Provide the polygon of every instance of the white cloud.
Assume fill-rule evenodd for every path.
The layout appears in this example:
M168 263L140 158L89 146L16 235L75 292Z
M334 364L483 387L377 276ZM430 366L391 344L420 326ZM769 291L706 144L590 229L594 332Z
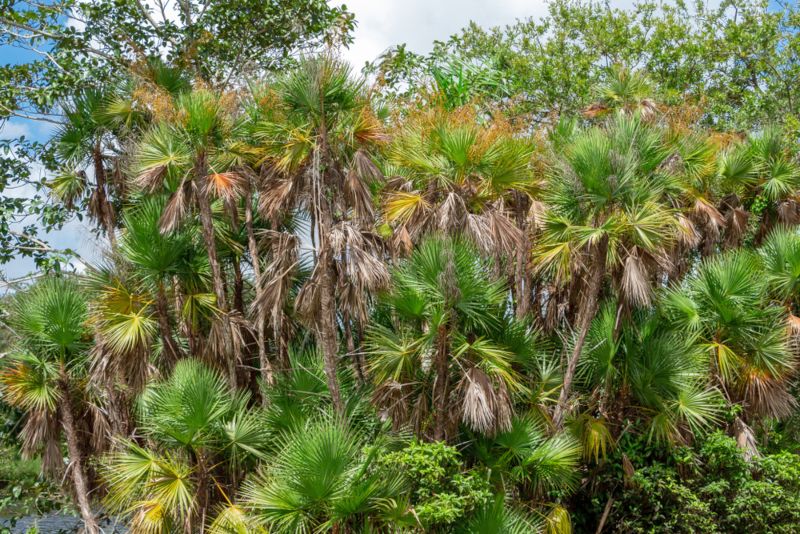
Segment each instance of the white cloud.
M0 124L0 139L13 139L24 135L27 138L31 138L32 132L30 125L24 122L11 120L7 120Z
M532 17L539 18L547 12L547 6L545 0L500 0L493 2L482 0L352 0L345 3L349 10L355 14L358 25L354 35L355 43L342 53L358 70L368 61L372 61L388 48L406 42L410 50L420 53L430 52L435 40L445 40L473 21L484 27L500 26L513 23L516 19Z

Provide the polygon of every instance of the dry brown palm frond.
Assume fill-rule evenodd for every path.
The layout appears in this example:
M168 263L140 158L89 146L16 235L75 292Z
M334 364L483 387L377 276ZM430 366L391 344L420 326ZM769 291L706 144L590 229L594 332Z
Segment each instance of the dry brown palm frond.
M344 184L344 191L346 199L353 208L356 216L364 221L370 221L374 219L374 211L371 191L360 175L355 170L351 169L347 174Z
M723 226L725 223L725 219L718 209L704 200L697 198L693 207L693 211L704 218L708 223L718 228Z
M743 381L742 394L748 409L759 415L777 418L785 417L791 414L797 406L797 401L789 391L789 385L787 379L777 379L764 372L753 369L743 372Z
M473 367L465 373L458 387L462 396L462 420L473 429L486 435L493 435L498 431L510 428L511 416L510 398L505 388L499 388L500 391L496 391L489 377L477 367Z
M268 230L260 234L262 244L270 249L272 260L264 269L258 282L261 286L261 296L252 303L251 313L270 315L275 319L276 314L281 314L290 290L293 278L298 266L298 237L291 233Z
M135 186L147 193L153 193L162 187L168 167L165 164L156 166L145 171L136 176L133 181Z
M457 233L463 230L466 222L467 210L463 200L459 195L454 192L449 192L436 211L436 228L440 231L451 234Z
M22 439L22 454L24 458L32 458L40 454L42 459L42 470L47 473L56 473L63 469L63 457L60 447L60 429L55 411L38 409L27 412L26 420L20 435Z
M740 207L736 207L728 212L726 216L726 224L725 243L727 247L733 247L738 246L747 230L747 224L749 217L749 215L747 211Z
M171 194L169 199L159 220L159 228L162 233L169 233L178 229L191 209L193 188L194 186L192 181L183 180L174 193Z
M401 225L392 235L392 247L395 251L399 251L403 255L409 255L413 249L413 241L409 232L405 225Z
M402 384L393 380L389 380L376 387L372 396L372 403L380 408L382 414L391 419L393 430L397 431L407 424L409 416L409 407L410 403L408 397L413 393L410 385L406 384Z
M371 233L358 230L350 224L344 222L336 225L331 231L329 241L334 259L341 265L340 272L347 278L347 282L355 284L362 290L375 292L388 286L390 277L387 267L383 261L383 251L378 238Z
M691 220L683 215L681 214L677 216L677 224L678 228L677 237L678 243L689 248L694 248L699 244L702 238L695 225Z
M780 202L777 209L779 223L787 225L795 225L800 224L800 205L794 198Z
M237 172L225 172L221 173L212 173L205 177L205 194L220 198L228 202L237 199L244 195L247 189L247 178L243 175Z
M760 457L755 436L751 428L738 417L734 420L733 427L733 432L738 448L742 450L745 459L749 461L754 458Z
M524 236L523 231L506 216L498 211L493 210L488 212L489 227L495 244L495 254L504 254L510 257L515 256L518 250L523 246L524 240Z
M493 253L496 247L493 233L490 226L490 222L486 216L478 214L468 213L466 217L466 222L464 230L467 238L469 238L482 254L489 255Z
M548 207L542 202L531 198L530 207L528 214L529 224L535 229L539 229L543 226Z
M329 260L329 251L322 251L318 257L314 268L310 277L301 288L295 300L295 312L308 324L317 326L320 320L321 299L322 277L327 275L325 266Z
M796 335L800 334L800 318L789 312L787 319L787 325L791 334Z
M296 194L295 185L295 181L288 178L283 178L271 177L267 182L259 194L258 210L264 216L271 219L286 209L286 207L293 194Z
M625 259L621 283L621 287L623 296L626 301L634 305L641 306L646 306L650 304L652 291L646 267L637 247L633 248Z

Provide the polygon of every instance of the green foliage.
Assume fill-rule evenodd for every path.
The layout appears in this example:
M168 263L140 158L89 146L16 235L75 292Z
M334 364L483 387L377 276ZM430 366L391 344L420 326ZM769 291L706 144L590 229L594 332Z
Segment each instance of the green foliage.
M744 459L734 440L720 433L713 433L698 447L695 468L690 472L665 463L657 463L637 469L629 486L622 493L614 506L610 520L618 532L653 532L654 525L667 532L738 532L783 533L794 532L800 516L798 505L800 498L798 491L800 456L788 453L758 457L750 463Z
M460 454L456 449L441 442L423 443L414 441L401 450L384 455L379 460L382 468L389 471L394 470L403 474L411 486L412 495L411 502L415 515L424 528L428 529L456 524L478 510L491 505L492 495L485 473L475 469L468 469L463 465Z

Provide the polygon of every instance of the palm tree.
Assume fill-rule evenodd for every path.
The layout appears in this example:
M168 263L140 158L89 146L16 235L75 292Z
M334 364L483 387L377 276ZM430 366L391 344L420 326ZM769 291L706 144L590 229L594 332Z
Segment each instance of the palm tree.
M577 417L573 429L584 438L586 460L598 461L601 454L609 447L612 434L617 436L628 420L638 418L650 421L650 436L664 442L678 443L687 442L687 438L707 430L720 420L721 397L718 390L708 383L708 362L702 349L693 337L667 327L662 316L652 310L640 310L618 331L616 327L616 305L609 301L595 318L589 333L578 373L584 385L593 391L590 397L598 400L583 417ZM613 424L615 431L610 433L606 427Z
M561 426L577 365L593 318L598 308L606 275L610 270L620 290L620 303L631 306L648 304L652 298L651 273L668 266L667 249L678 237L683 228L677 213L670 205L670 196L675 193L675 183L664 164L670 154L659 130L642 122L639 117L619 114L605 125L574 134L558 140L555 147L560 153L549 177L545 199L548 205L543 224L540 242L533 253L541 273L552 275L557 284L572 283L570 300L575 317L575 337L567 363L561 392L553 416L556 427ZM557 292L552 293L548 307L555 307Z
M513 365L518 355L510 350L510 338L525 333L506 315L507 291L503 282L490 278L487 264L475 254L474 248L460 241L434 237L422 242L409 258L394 270L391 290L381 297L382 320L369 329L366 347L370 369L377 387L375 399L398 426L411 421L416 432L439 440L454 438L453 426L461 420L479 432L492 434L509 426L512 413L511 395L524 388Z
M370 184L382 177L367 152L371 146L383 138L381 125L374 113L362 80L353 79L349 67L329 55L303 60L297 68L280 78L262 100L266 105L252 132L261 156L260 163L269 167L268 177L259 193L261 211L268 221L277 221L296 210L302 210L311 222L311 239L314 246L314 271L296 299L296 309L313 326L323 353L328 384L333 404L340 411L343 407L336 375L338 343L336 308L336 279L354 298L353 311L357 313L368 289L375 290L387 281L388 277L378 252L378 241L369 227L373 212ZM285 279L294 271L277 260L261 275L264 280ZM267 309L276 309L284 303L272 298L265 301ZM271 291L276 297L285 298L287 291ZM297 240L278 239L284 243L299 244ZM272 288L288 287L288 283L279 283Z
M393 176L384 206L385 220L395 226L396 240L409 247L427 234L438 232L468 236L485 254L512 255L521 243L521 231L508 219L503 200L510 201L512 191L533 191L535 184L531 172L532 143L515 138L504 124L478 125L475 113L465 109L449 112L435 110L409 119L388 148L386 173Z
M760 250L762 256L767 279L768 290L773 298L788 309L789 317L789 325L795 332L800 330L800 319L796 316L800 315L800 251L800 235L795 229L785 228L776 228L768 236Z
M115 243L116 218L113 201L115 184L107 179L106 152L106 138L110 136L113 126L110 115L106 113L109 103L113 98L113 93L105 94L96 90L85 90L63 105L66 122L60 129L55 138L56 153L63 170L49 183L53 195L70 207L85 197L90 182L85 171L91 168L94 184L88 199L88 212L102 227L112 247ZM139 117L131 110L129 120L135 120Z
M18 337L11 361L0 376L6 401L27 413L28 421L23 432L27 450L31 451L40 446L45 448L45 466L54 467L60 463L59 436L62 429L66 437L69 460L68 470L71 476L81 515L87 532L97 534L99 530L91 505L89 494L91 488L84 456L85 444L81 429L86 406L85 378L87 370L88 331L86 327L87 310L85 297L72 279L50 278L17 295L13 304L10 322Z
M103 474L110 490L105 501L110 510L131 516L132 527L135 532L170 531L203 532L212 506L233 496L246 471L253 468L255 460L264 459L268 440L263 411L248 406L250 396L232 389L219 374L195 359L185 359L178 362L169 378L151 385L139 396L138 417L143 445L133 441L124 441L122 449L108 456Z
M154 192L165 188L172 193L162 216L162 230L168 231L179 227L193 205L198 210L202 237L208 256L214 293L221 323L222 357L227 365L230 384L237 384L237 362L240 358L239 346L235 341L228 305L225 279L216 240L212 203L213 195L229 202L244 192L244 178L236 173L225 171L242 162L236 151L235 124L228 111L228 99L203 88L177 96L173 116L158 122L143 136L135 153L137 178L136 182L144 191Z
M331 417L317 417L293 432L286 433L279 441L275 455L246 483L243 491L245 508L257 522L270 532L301 533L348 530L357 527L368 529L397 524L396 520L407 515L401 498L406 485L402 473L376 469L378 459L385 450L387 437L381 435L371 439L346 419L341 420Z
M796 359L788 344L788 329L775 327L786 322L786 309L768 302L769 277L765 276L758 257L749 251L736 250L706 261L680 285L669 291L662 304L665 314L682 335L691 336L705 350L709 372L729 403L741 405L745 416L760 416L780 417L788 415L797 402L788 390L796 368Z
M187 266L186 261L191 251L191 234L184 229L167 233L161 232L160 223L164 203L155 198L146 199L123 215L124 229L120 242L120 254L124 260L132 264L134 274L154 296L154 306L161 336L163 354L168 364L172 364L180 357L181 351L172 333L172 327L170 323L170 309L167 289L172 283L173 277L178 276Z

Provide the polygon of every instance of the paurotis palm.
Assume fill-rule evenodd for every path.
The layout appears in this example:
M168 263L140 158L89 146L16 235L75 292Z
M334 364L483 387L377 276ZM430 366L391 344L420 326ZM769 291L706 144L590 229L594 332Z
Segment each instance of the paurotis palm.
M258 525L262 525L271 532L304 533L390 527L397 524L393 521L408 514L403 507L402 494L405 484L402 474L376 471L375 465L388 444L379 441L368 442L366 433L347 420L331 417L316 417L295 431L287 433L280 439L275 454L254 477L247 482L243 491L245 507Z
M131 516L132 532L202 532L205 528L212 505L231 500L247 469L251 469L255 460L265 458L268 442L264 412L250 406L247 394L231 390L222 376L195 359L182 359L174 368L169 378L153 384L143 392L139 400L138 415L144 446L133 441L124 442L121 449L108 457L104 477L109 487L109 494L105 504L113 511Z
M575 318L574 322L575 336L567 363L561 394L553 416L556 426L561 425L575 372L592 319L597 311L606 275L609 271L619 289L620 301L626 307L647 305L652 299L651 275L670 266L665 250L681 235L683 227L670 202L674 181L664 164L670 153L658 128L644 123L636 116L620 115L615 116L604 126L569 134L556 143L556 161L547 182L548 188L545 197L548 207L542 226L542 235L533 253L541 274L550 274L555 282L547 307L558 306L558 286L569 282Z
M410 423L418 434L441 440L453 437L460 420L478 432L493 434L508 427L513 412L512 395L524 389L513 364L517 356L505 343L504 335L513 329L506 308L507 293L504 284L490 277L488 265L475 254L474 248L460 241L447 238L430 238L421 243L417 250L394 270L392 288L381 300L386 321L371 328L368 334L366 347L369 366L376 384L376 401L397 426Z
M758 257L748 251L733 251L707 261L680 286L673 289L664 297L663 311L682 335L692 336L707 355L707 365L714 380L723 392L727 401L741 406L745 417L762 416L780 417L789 413L797 402L788 390L796 368L796 359L788 344L788 329L776 326L786 323L787 309L770 303L768 292L768 278L764 274Z
M161 219L163 231L177 229L194 207L198 211L203 241L208 254L212 283L221 325L221 356L228 369L229 379L233 385L237 382L237 363L241 357L238 344L234 342L233 324L230 317L224 273L215 237L214 219L212 209L212 198L218 197L224 200L234 199L244 191L244 178L228 170L242 161L236 150L235 122L228 109L230 98L202 89L179 95L174 101L174 115L156 123L142 138L138 147L135 167L138 174L135 181L146 193L165 190L172 193Z
M85 297L74 280L61 278L51 278L16 296L12 317L12 327L19 336L12 358L0 377L3 387L5 400L27 412L27 423L24 430L25 447L31 452L42 447L44 451L45 466L54 469L61 467L60 438L62 430L66 436L70 464L69 469L79 507L87 532L94 534L100 532L91 507L89 493L91 487L84 456L85 444L82 429L84 414L87 410L88 331L86 326L87 312ZM92 416L99 417L100 413L95 411Z
M616 318L616 307L609 301L595 318L589 333L579 372L582 384L594 390L595 402L585 416L576 418L573 426L579 435L583 435L587 459L597 458L610 444L610 439L619 434L630 418L641 417L649 421L651 437L659 441L680 443L710 428L720 420L721 397L719 390L708 382L708 361L702 348L693 337L666 327L664 318L654 310L638 311L619 331L615 328ZM608 433L606 442L593 440L586 434L587 430L596 431L597 435ZM589 428L591 424L613 427L608 431L597 426Z
M377 255L379 251L369 226L373 211L370 183L381 177L368 152L371 146L383 138L382 128L373 110L362 80L355 80L346 65L328 55L302 61L299 67L279 79L261 100L261 109L252 133L261 156L259 163L266 167L268 176L259 193L261 213L272 222L300 209L311 221L311 238L314 245L314 272L298 297L295 308L314 328L324 357L327 378L334 405L341 410L342 403L336 376L338 343L336 309L336 290L337 282L353 303L351 317L358 317L359 301L366 298L366 289L374 290L387 281L385 268ZM292 269L274 261L275 270L266 269L263 277L280 279L291 275ZM283 304L270 297L265 304L268 309L275 309ZM274 296L285 299L286 291L273 291Z

